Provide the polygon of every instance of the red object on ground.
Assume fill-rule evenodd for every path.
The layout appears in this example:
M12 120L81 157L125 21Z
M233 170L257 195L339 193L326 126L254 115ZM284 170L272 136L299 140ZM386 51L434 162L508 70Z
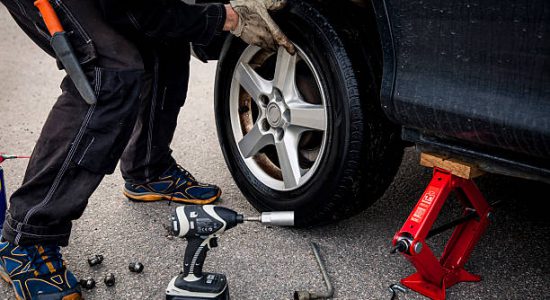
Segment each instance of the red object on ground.
M467 272L464 267L477 243L489 224L489 216L491 212L491 208L475 184L472 180L458 177L445 170L438 168L434 168L434 173L431 181L400 231L394 236L393 244L413 265L418 272L400 281L403 285L415 291L432 299L441 300L446 299L446 289L460 282L470 282L481 281L480 277ZM464 221L456 227L441 256L438 260L426 243L430 231L444 203L452 191L455 191L458 198L464 207Z
M11 159L26 158L30 158L30 156L26 156L10 155L2 153L0 153L0 163L1 163L6 160Z

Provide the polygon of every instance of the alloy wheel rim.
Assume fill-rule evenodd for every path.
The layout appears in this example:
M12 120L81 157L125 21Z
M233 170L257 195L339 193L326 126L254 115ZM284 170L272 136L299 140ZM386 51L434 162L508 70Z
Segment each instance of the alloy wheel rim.
M326 146L328 123L328 115L326 97L321 84L319 75L308 56L297 46L295 55L291 55L281 47L276 54L267 52L255 46L249 46L244 51L238 61L232 79L230 93L230 118L233 136L241 158L254 176L269 188L279 191L295 190L308 182L318 168ZM265 69L270 76L259 73Z

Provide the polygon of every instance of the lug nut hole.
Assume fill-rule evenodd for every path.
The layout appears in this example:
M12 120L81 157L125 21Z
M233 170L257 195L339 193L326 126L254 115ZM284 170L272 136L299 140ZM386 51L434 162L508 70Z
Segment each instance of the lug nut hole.
M269 102L270 101L268 96L266 95L260 95L259 99L261 104L263 104L264 106L268 106L267 105Z
M268 131L271 127L268 121L266 120L268 119L263 119L261 123L261 127L263 131Z

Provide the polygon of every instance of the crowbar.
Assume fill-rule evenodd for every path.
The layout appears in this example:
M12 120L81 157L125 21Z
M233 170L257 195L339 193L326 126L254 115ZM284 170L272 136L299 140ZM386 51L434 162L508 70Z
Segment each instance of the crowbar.
M80 65L78 60L70 43L67 34L64 30L58 17L52 6L48 0L38 0L33 3L38 9L52 37L50 43L57 57L61 62L64 67L66 72L72 80L83 99L89 104L92 105L96 104L97 100L96 96Z

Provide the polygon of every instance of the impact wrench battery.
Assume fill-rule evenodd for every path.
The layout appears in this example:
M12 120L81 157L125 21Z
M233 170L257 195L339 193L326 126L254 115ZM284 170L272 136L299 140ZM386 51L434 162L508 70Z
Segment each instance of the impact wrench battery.
M222 207L210 205L201 206L195 205L179 206L171 218L172 229L175 236L187 239L188 243L185 251L183 272L172 280L166 289L166 300L230 300L227 280L225 275L214 273L203 273L202 269L208 250L218 246L217 242L219 235L245 221L254 221L277 226L294 226L294 212L273 212L263 213L260 217L248 218L229 209Z

